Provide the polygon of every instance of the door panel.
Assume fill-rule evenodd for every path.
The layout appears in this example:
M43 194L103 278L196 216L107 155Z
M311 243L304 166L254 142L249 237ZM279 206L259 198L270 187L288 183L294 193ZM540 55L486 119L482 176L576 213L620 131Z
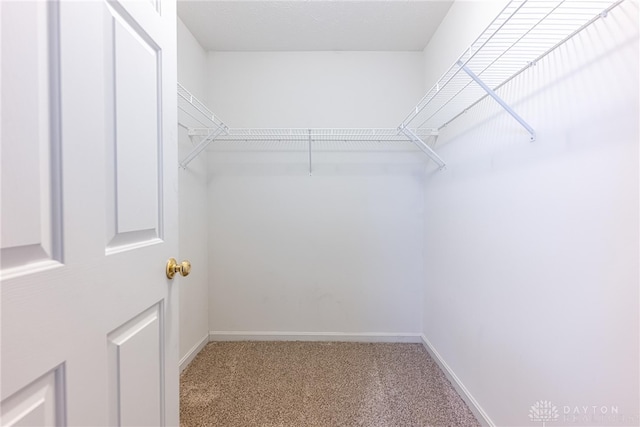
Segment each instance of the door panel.
M108 335L109 347L109 360L110 370L109 376L111 405L110 409L113 425L130 426L154 426L163 425L164 404L162 397L162 386L164 374L164 354L162 342L164 334L162 316L162 304L157 304L129 321Z
M2 186L1 357L0 405L3 425L178 425L177 282L168 280L163 272L167 258L177 256L177 191L175 2L121 1L42 1L32 2L0 2L2 65L0 93L2 97ZM41 247L41 253L25 252L24 248Z
M108 193L108 253L140 245L156 243L161 236L162 167L159 154L162 148L161 129L161 87L159 83L162 65L158 46L131 17L110 7L106 30L107 46L114 48L107 60L107 68L114 71L108 78L110 82L108 103L116 108L107 110L108 120L113 120L113 153L109 153L114 165L109 168L114 174L108 178L108 185L113 186Z
M50 425L64 425L65 421L64 386L64 367L60 366L44 375L25 387L3 403L2 414L2 425L9 427Z
M58 93L59 83L57 69L59 54L57 43L57 9L55 4L31 2L24 4L5 2L2 6L1 38L2 42L2 141L6 141L2 148L2 203L0 240L2 245L0 261L3 275L26 274L35 268L56 265L47 261L61 261L61 229L59 115Z

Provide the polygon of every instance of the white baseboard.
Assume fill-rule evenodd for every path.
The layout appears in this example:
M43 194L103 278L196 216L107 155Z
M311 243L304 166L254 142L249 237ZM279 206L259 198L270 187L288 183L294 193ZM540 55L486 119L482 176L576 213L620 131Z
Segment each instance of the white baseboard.
M453 371L439 354L423 333L421 336L421 342L425 348L440 367L458 393L465 402L469 408L474 414L480 423L484 425L484 426L495 427L495 423L490 418L487 414Z
M187 367L196 356L206 345L209 341L209 335L205 335L204 337L189 350L184 357L182 357L179 363L179 368L181 372Z
M247 331L238 332L226 331L210 331L209 336L210 341L327 341L360 342L379 342L402 343L421 343L421 334L417 333L354 333L332 332L281 332Z

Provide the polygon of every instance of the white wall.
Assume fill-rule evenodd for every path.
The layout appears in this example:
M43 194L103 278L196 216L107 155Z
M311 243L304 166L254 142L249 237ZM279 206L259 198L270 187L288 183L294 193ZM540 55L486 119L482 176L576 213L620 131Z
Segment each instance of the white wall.
M425 255L424 332L426 337L496 425L530 425L529 408L539 400L549 400L560 410L560 420L553 425L638 425L639 295L638 76L637 3L625 2L605 19L587 29L499 91L537 130L539 138L531 144L525 131L489 99L447 127L436 148L449 165L445 171L428 173L425 191ZM438 31L464 31L469 18L462 13ZM427 48L435 56L449 48L445 39ZM616 407L618 419L600 417L603 406L609 413ZM592 405L598 406L595 420ZM576 405L580 414L574 419Z
M386 127L395 128L424 92L423 72L423 60L420 52L209 52L209 68L211 75L210 97L213 101L213 106L232 127L303 127Z
M206 194L207 173L206 156L199 156L190 163L186 169L179 168L179 205L180 229L179 260L188 259L192 262L192 273L186 278L179 278L180 294L180 339L179 350L181 360L188 356L191 349L198 345L204 337L208 337L208 297L207 220L207 199ZM184 24L178 18L178 81L196 96L203 100L206 95L206 54ZM190 152L193 146L184 128L179 127L179 155L182 159Z
M418 334L421 329L423 159L414 151L394 151L389 147L379 147L377 152L366 152L360 144L341 144L341 150L317 143L313 155L313 177L308 174L306 144L227 144L210 153L209 208L210 330L250 335L254 332L377 334ZM395 127L424 90L421 53L209 53L213 106L231 126L268 127Z

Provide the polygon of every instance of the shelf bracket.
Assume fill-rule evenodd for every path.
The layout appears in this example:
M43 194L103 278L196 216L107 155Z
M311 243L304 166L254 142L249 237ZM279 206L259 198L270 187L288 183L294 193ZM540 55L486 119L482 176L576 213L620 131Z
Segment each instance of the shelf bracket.
M184 169L186 169L187 165L196 157L213 141L224 132L226 134L226 126L222 126L217 128L214 132L212 132L200 141L196 147L180 162L180 166Z
M419 137L410 129L403 124L399 127L399 131L401 132L422 151L432 160L438 165L440 170L445 168L446 164L435 152L431 147L430 147Z
M309 165L309 176L312 176L312 138L311 133L312 133L311 129L308 129L308 145Z
M520 116L501 98L489 87L474 73L461 61L457 61L457 65L483 89L489 95L513 117L517 121L525 128L530 135L531 142L536 140L536 136L535 130Z

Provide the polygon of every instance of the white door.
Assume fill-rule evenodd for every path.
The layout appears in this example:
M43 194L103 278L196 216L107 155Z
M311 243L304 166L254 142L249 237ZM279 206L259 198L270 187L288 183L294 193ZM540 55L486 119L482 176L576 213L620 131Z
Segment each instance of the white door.
M124 1L1 1L0 5L2 153L1 264L1 403L2 425L39 426L49 425L112 426L174 425L178 424L177 289L180 279L169 281L165 274L166 259L177 255L176 36L175 2L154 0Z

